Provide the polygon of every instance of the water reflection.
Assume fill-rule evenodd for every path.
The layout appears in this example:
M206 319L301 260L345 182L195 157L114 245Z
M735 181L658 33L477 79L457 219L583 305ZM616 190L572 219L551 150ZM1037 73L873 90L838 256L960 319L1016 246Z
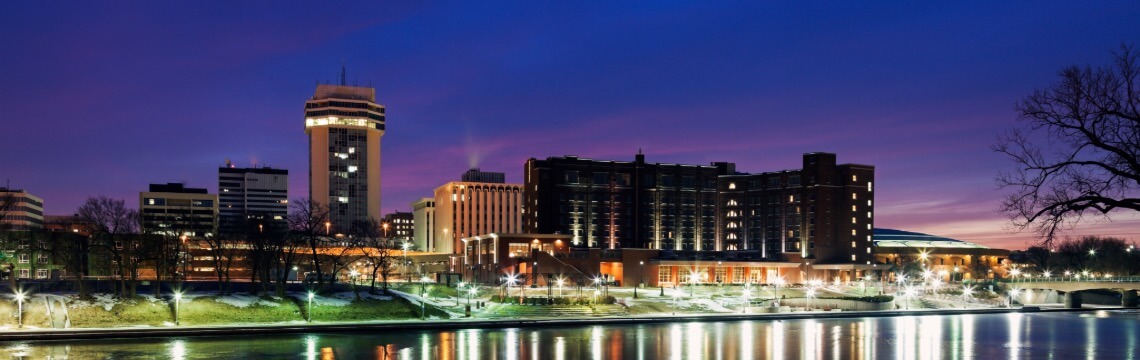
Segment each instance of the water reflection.
M267 336L178 338L146 340L107 340L63 343L55 342L0 343L0 357L70 359L103 358L129 359L158 358L181 359L204 359L227 358L260 359L298 358L309 359L528 359L721 359L786 358L843 359L856 358L957 359L994 358L1070 359L1137 358L1140 317L1135 313L1111 312L1088 317L1075 314L1015 314L767 321L702 322L620 326L599 326L533 329L508 329L359 334L322 334Z

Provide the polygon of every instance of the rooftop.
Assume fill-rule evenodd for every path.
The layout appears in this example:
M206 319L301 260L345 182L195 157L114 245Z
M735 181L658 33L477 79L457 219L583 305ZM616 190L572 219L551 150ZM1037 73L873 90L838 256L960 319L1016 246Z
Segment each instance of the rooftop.
M989 249L989 247L959 240L927 234L893 229L875 228L873 231L873 242L875 247L898 247L921 248L956 248L979 249Z

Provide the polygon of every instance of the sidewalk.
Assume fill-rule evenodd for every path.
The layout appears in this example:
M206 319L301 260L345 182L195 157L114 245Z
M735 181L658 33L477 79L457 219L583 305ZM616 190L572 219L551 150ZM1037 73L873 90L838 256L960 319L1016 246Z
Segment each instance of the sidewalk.
M32 341L186 336L259 335L308 333L409 331L432 330L456 330L478 328L543 327L682 322L700 321L783 320L907 316L1010 313L1033 312L1066 312L1112 310L1120 308L1050 309L1030 308L1004 309L960 309L869 311L726 314L690 314L674 316L657 314L632 316L561 319L456 319L432 320L396 320L324 323L320 322L308 323L301 322L268 324L238 324L221 326L139 327L69 329L32 329L0 331L0 341Z

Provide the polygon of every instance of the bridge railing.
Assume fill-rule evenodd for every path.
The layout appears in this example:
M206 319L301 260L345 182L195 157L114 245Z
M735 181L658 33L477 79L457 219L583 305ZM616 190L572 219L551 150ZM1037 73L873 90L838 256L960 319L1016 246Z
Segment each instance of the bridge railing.
M1037 276L1027 277L1005 278L997 280L1000 282L1015 283L1032 283L1055 282L1099 282L1122 283L1135 283L1140 282L1140 276L1114 276L1108 277L1102 276L1098 277L1094 276L1053 276L1049 277Z

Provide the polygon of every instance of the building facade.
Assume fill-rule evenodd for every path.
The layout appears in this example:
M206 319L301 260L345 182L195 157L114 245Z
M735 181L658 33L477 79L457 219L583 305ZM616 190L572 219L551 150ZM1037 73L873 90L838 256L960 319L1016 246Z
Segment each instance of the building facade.
M227 161L227 166L218 169L219 231L223 236L230 236L242 233L244 225L253 222L265 227L271 227L277 230L284 230L287 226L288 198L288 171L284 169L275 169L267 167L257 168L236 168Z
M396 212L385 215L382 219L383 230L387 232L384 236L388 238L398 239L402 241L407 241L412 239L415 227L414 220L414 214L411 212Z
M339 85L319 84L314 95L305 105L305 131L309 138L309 153L310 199L329 207L331 228L334 233L349 233L369 219L381 219L381 139L385 131L385 107L375 102L375 92L374 88Z
M461 181L466 182L498 183L505 183L505 173L499 172L484 172L477 168L473 168L465 172L461 177Z
M455 254L463 250L459 239L480 234L495 233L519 233L523 227L522 220L523 190L521 184L478 182L450 182L434 189L435 217L434 241L421 251Z
M754 174L736 172L734 163L718 162L707 165L692 165L647 163L643 154L637 154L632 162L584 159L572 156L528 160L525 167L526 201L524 208L525 230L530 233L569 234L574 246L609 248L641 248L682 252L737 251L740 256L758 260L804 262L809 266L816 264L871 264L871 233L873 225L873 195L874 167L866 165L848 164L836 165L834 153L811 153L803 155L803 168Z
M199 238L217 235L218 207L218 196L214 194L209 194L205 188L188 188L179 183L169 183L167 184L149 184L149 192L140 192L139 199L139 210L141 218L141 228L144 233L157 234L168 236L186 236L192 238Z
M718 163L710 166L646 163L643 154L637 154L633 162L583 159L575 156L554 157L544 160L528 159L524 169L526 197L524 219L528 233L569 234L573 246L615 248L619 247L689 250L715 250L717 182L718 176L732 168L730 163Z
M436 247L435 241L437 240L434 235L435 223L435 203L433 198L422 198L411 203L413 218L413 233L412 240L416 249L430 249Z
M43 200L38 197L31 194L24 190L0 188L0 209L3 213L0 216L0 230L30 230L43 228L44 224L43 205Z

